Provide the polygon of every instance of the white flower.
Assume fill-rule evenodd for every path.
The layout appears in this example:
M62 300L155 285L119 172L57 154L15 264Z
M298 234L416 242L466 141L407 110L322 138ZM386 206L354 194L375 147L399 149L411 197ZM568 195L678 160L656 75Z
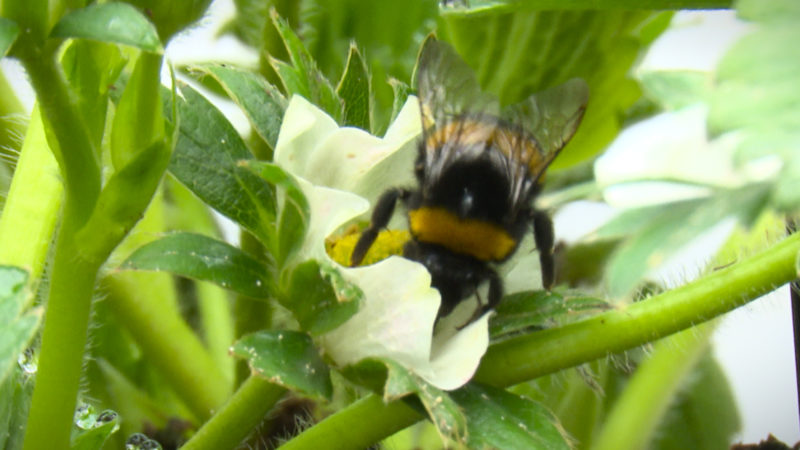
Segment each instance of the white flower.
M333 119L301 97L293 96L285 113L274 155L276 163L299 179L311 209L309 230L300 256L336 264L325 252L324 239L346 223L367 212L384 189L395 186L414 186L412 169L421 125L416 97L410 97L382 139L359 129L338 126ZM440 302L439 292L432 287L429 273L421 264L399 257L391 257L373 265L356 268L338 267L343 276L360 287L365 294L360 310L343 325L320 337L325 351L340 367L354 364L366 358L384 358L393 360L438 388L450 390L460 387L472 377L488 345L488 314L460 330L439 326L435 337L433 329ZM403 215L399 211L392 226L405 227Z

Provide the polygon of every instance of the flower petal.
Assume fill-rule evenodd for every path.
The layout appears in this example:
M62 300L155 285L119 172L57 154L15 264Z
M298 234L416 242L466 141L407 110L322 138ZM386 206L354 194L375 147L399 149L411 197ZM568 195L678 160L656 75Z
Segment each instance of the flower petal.
M416 372L417 367L428 365L431 349L433 328L440 302L439 292L430 286L430 275L422 265L400 257L391 257L375 265L343 270L344 275L362 289L364 297L361 310L343 325L322 337L326 353L342 367L370 357L384 357L389 358Z
M306 167L317 146L325 137L339 129L337 123L323 111L302 97L295 94L291 99L284 114L273 158L275 163L295 175L306 178Z

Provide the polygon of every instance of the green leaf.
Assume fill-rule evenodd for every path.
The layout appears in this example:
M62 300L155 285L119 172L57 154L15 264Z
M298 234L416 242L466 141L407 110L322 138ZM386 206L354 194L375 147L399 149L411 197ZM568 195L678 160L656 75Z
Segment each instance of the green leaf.
M346 281L334 267L321 264L314 260L310 260L296 266L289 276L287 295L281 302L283 306L290 310L298 321L302 329L314 335L323 334L334 329L346 321L357 312L363 297L361 290L356 286Z
M658 103L665 109L670 110L680 109L693 104L707 101L710 95L711 87L711 79L707 73L695 71L677 71L660 71L643 73L640 78L645 96Z
M256 298L268 298L274 290L272 279L271 268L239 249L216 239L194 233L178 232L140 247L120 265L120 269L165 271L202 281L208 281L246 296Z
M337 95L341 98L344 105L343 116L343 124L349 126L357 127L370 132L370 90L369 75L356 45L352 44L349 52L345 70L336 89Z
M650 448L662 450L676 450L685 449L710 450L728 447L734 436L740 429L740 420L736 403L733 393L724 372L711 353L708 351L688 378L688 385L677 396L655 436Z
M0 17L0 58L4 57L15 41L19 33L19 26L13 21L6 18Z
M18 356L28 344L38 328L42 315L42 310L38 308L21 315L25 299L25 288L28 277L27 273L19 268L7 266L0 266L0 384L2 384L17 361Z
M393 122L397 117L406 102L408 97L412 92L411 87L402 81L395 79L390 79L389 82L393 91L393 97L392 110L390 118L390 122Z
M567 168L592 157L602 150L619 132L625 112L640 96L639 86L627 75L644 50L669 24L671 13L655 13L643 10L631 11L616 10L596 11L559 10L553 11L526 11L473 15L455 13L444 15L440 35L452 44L471 66L476 69L478 79L484 88L498 96L502 104L516 103L534 93L576 77L584 79L590 86L590 97L584 118L576 134L553 163L552 168Z
M443 441L454 440L462 445L467 442L467 425L464 413L456 402L451 398L449 393L435 387L393 360L386 358L366 358L355 364L343 368L342 372L349 380L366 387L382 395L385 402L389 402L404 399L408 404L421 412L425 411L441 437ZM417 398L408 397L413 395Z
M425 37L435 29L439 2L423 0L396 2L377 2L373 0L315 0L301 3L302 31L303 41L323 72L331 79L337 79L345 70L347 61L344 57L352 42L356 42L367 65L367 71L371 76L371 89L374 102L371 111L372 134L381 135L389 123L393 97L392 87L385 81L393 78L406 81L410 79L420 45Z
M71 12L66 15L56 24L51 33L52 37L69 38L82 38L128 45L136 47L148 52L161 53L163 48L155 28L151 22L138 10L129 4L113 2L112 3L94 4Z
M231 350L234 356L247 360L253 372L257 375L273 383L304 394L326 399L330 399L333 390L328 367L322 360L309 335L301 332L284 330L280 331L263 331L245 336L235 343Z
M800 159L797 155L800 148L800 113L796 106L800 99L800 94L795 87L800 81L800 49L795 43L800 37L800 32L795 25L800 18L800 10L794 2L783 0L754 1L742 0L736 4L741 16L756 21L753 32L743 37L730 48L718 65L710 105L708 127L711 132L717 134L735 131L740 140L737 157L742 161L751 161L778 156L783 160L782 170L776 178L776 188L773 204L783 210L795 210L800 203L795 187L800 177Z
M451 439L463 445L467 442L467 420L464 412L448 393L431 385L402 366L390 360L381 360L388 370L388 375L384 389L384 398L388 401L395 400L410 394L416 395L425 409L431 421L436 427L443 439Z
M279 199L278 238L278 251L275 257L278 266L280 267L302 246L310 218L310 207L300 187L292 176L275 164L253 161L248 161L246 166L270 184L278 188Z
M11 450L18 450L22 448L27 418L34 386L34 378L31 373L22 370L20 366L15 364L6 380L0 383L0 448Z
M555 416L542 405L532 400L495 388L470 382L467 386L451 393L452 398L460 405L466 414L468 429L468 448L539 449L571 449L571 445L563 434Z
M237 103L244 112L254 129L273 150L276 145L282 119L288 101L277 89L258 74L228 66L208 65L196 67L195 69L212 76L223 88L233 101Z
M160 75L162 58L158 55L143 53L139 57L118 103L112 126L110 141L112 163L115 168L120 169L124 167L144 149L165 137L164 117L160 95L161 89Z
M110 410L106 410L94 416L94 422L86 425L86 428L79 428L73 435L71 441L71 450L100 450L111 435L119 429L120 419L117 413Z
M597 313L610 308L606 301L596 298L579 296L575 297L568 297L556 292L536 291L526 291L505 296L495 310L497 314L490 319L490 334L494 340L500 337L526 330L551 327L574 321L593 313Z
M273 9L271 14L273 23L281 38L289 55L291 65L272 59L271 63L283 82L287 95L299 94L320 107L335 119L338 123L342 123L343 115L342 102L330 82L318 68L312 57L299 38L290 27L288 23L279 17Z
M168 169L183 184L210 206L251 232L273 253L275 249L276 202L274 188L247 168L241 166L240 161L254 159L252 155L234 128L211 103L191 87L184 85L181 89L183 96L177 104L180 119L178 140Z
M660 265L675 252L699 235L727 217L734 217L747 226L755 219L766 204L769 186L763 185L751 185L743 188L720 192L708 198L683 201L657 207L648 207L632 211L626 216L630 218L636 216L628 225L634 224L641 225L641 231L619 246L609 262L608 269L608 283L611 296L622 296L632 291L647 271ZM602 228L598 233L602 236L607 236L611 232L626 226L622 225L623 218L619 217ZM646 212L650 217L643 217Z

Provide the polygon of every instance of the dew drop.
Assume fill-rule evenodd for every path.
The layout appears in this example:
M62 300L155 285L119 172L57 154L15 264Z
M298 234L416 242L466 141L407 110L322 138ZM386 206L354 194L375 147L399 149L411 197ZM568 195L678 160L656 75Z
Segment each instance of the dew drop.
M93 428L96 424L97 416L98 416L94 409L91 405L85 403L81 403L78 407L75 412L74 417L75 425L79 428L85 430Z
M32 348L26 348L18 357L18 364L25 374L32 375L36 374L38 367L38 355L34 352Z

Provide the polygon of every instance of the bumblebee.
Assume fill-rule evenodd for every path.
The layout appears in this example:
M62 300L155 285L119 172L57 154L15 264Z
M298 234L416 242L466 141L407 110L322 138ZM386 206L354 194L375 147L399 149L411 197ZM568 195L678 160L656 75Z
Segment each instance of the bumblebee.
M507 260L514 254L526 232L531 228L540 257L543 285L548 290L554 282L553 244L554 234L552 222L546 212L535 209L534 200L540 191L545 170L575 132L582 118L588 98L588 86L581 79L573 79L561 85L533 95L520 103L501 109L495 98L481 91L473 72L449 45L429 36L420 52L416 74L417 88L423 131L414 168L418 189L392 188L380 196L373 211L370 224L360 237L351 256L351 265L358 265L383 228L389 223L398 200L407 206L411 239L402 249L405 257L422 263L431 274L433 287L439 290L442 302L437 317L446 316L462 301L472 296L481 284L488 281L487 303L478 306L470 322L496 306L503 297L503 283L494 266Z

